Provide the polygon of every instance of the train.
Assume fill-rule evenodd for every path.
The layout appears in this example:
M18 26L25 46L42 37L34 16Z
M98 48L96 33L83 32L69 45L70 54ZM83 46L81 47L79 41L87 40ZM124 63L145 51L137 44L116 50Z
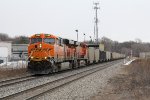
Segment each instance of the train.
M53 73L68 69L73 69L78 68L82 66L87 66L91 64L94 64L109 61L120 59L124 58L125 56L126 55L114 52L105 51L104 49L104 45L102 44L98 45L92 44L88 44L83 42L79 42L72 40L67 39L56 36L52 34L47 34L42 33L38 34L35 34L33 35L29 38L30 42L28 46L28 66L27 68L30 73L35 74L46 74Z

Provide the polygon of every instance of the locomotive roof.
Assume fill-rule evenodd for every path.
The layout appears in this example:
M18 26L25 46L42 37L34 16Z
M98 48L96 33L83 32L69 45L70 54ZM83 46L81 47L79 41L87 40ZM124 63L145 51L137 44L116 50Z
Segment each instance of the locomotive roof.
M83 42L81 42L81 43L76 41L64 38L58 37L54 35L50 34L40 33L39 34L35 34L30 37L31 38L39 38L37 37L42 38L48 37L46 38L52 38L63 39L63 42L68 44L81 45L86 45L87 47L87 44ZM93 46L92 45L92 47L93 47ZM95 46L94 45L94 47L95 47Z
M31 38L35 38L39 37L43 38L47 37L48 38L59 38L56 36L51 34L47 34L41 33L39 34L35 34L30 37Z

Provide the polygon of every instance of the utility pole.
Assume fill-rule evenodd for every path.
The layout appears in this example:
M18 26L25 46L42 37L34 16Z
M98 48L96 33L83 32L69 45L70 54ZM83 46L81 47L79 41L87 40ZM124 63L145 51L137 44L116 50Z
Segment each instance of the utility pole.
M98 14L97 13L99 8L100 10L99 6L98 8L99 2L95 2L97 3L94 3L95 16L95 19L94 23L95 21L94 26L94 33L96 36L96 41L95 41L97 45L98 43Z
M131 50L131 60L133 56L133 50Z
M85 41L86 34L84 32L83 36L84 34L84 43Z
M92 42L92 37L90 36L89 35L90 39L91 44Z
M77 43L78 41L78 30L74 30L77 32Z

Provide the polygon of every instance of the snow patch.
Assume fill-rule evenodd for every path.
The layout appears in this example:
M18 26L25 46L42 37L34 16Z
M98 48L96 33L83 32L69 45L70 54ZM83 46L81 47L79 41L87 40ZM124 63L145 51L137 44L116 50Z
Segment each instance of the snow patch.
M132 59L134 60L131 60L124 64L125 65L129 65L136 59Z
M4 68L8 68L9 70L9 68L13 69L26 68L27 64L27 62L25 61L14 61L10 62L5 63L7 62L5 62L0 64L0 68L3 69Z

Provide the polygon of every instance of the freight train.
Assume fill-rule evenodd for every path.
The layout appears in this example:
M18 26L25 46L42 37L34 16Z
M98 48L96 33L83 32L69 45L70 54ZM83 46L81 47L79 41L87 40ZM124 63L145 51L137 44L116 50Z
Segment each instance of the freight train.
M34 35L30 37L30 43L28 47L28 70L30 73L37 74L47 74L56 72L67 69L72 69L77 68L82 66L86 66L92 64L97 63L114 60L124 58L125 56L124 54L120 54L115 52L112 52L104 51L104 46L102 45L91 45L84 43L80 43L76 41L62 38L51 34L46 34L40 33L42 34L34 34Z

